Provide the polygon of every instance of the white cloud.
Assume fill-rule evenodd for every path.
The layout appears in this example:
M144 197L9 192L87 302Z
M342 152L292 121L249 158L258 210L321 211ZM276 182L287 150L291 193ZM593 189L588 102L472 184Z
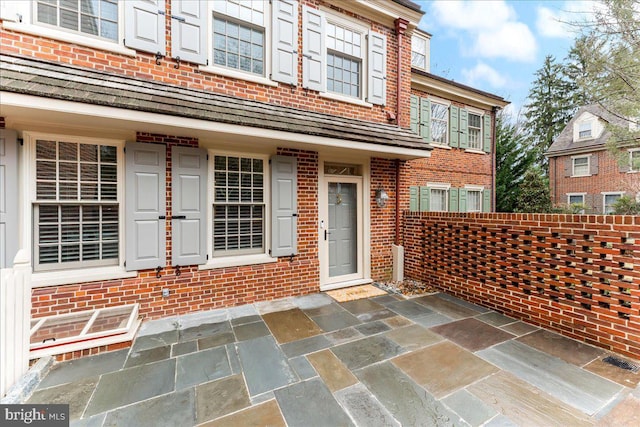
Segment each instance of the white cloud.
M579 31L582 24L586 22L592 22L597 11L604 7L602 3L589 0L582 0L578 1L573 0L565 1L560 7L553 9L545 6L537 7L536 30L541 36L551 38L574 38Z
M484 63L480 62L473 69L463 69L461 72L466 84L470 86L477 86L481 82L487 82L492 88L503 88L507 83L507 79L501 75L498 71Z
M514 61L527 62L534 61L537 48L537 44L535 38L527 25L518 20L515 10L503 0L497 1L434 1L431 5L431 17L437 25L453 31L454 36L460 38L464 54L471 57L488 58L503 58Z

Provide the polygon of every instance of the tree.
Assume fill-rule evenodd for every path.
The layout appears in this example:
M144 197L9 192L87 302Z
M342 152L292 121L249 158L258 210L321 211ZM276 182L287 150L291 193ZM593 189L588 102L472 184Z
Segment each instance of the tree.
M578 55L583 59L584 75L577 83L588 94L589 98L617 117L628 119L632 122L631 127L609 126L612 136L609 142L611 151L616 154L620 152L619 148L640 145L640 62L640 0L603 0L590 21L573 23L580 28L582 35L575 47Z
M508 116L501 114L497 116L496 125L496 210L499 212L514 212L519 192L519 185L522 181L525 173L532 163L534 159L534 152L528 149L524 136L518 124L513 124Z
M525 174L523 180L519 186L519 193L517 198L515 211L523 213L546 213L551 212L552 207L550 197L550 192L548 183L539 168L535 167L530 167Z
M544 155L554 140L564 128L575 112L578 106L574 95L575 85L571 84L565 72L565 67L557 62L553 56L547 55L543 65L535 74L536 78L528 95L529 103L525 105L525 118L524 129L527 134L530 146L534 153L536 164L547 177L548 174L548 161Z
M621 197L613 204L614 214L619 215L640 215L640 202L631 197L625 195Z

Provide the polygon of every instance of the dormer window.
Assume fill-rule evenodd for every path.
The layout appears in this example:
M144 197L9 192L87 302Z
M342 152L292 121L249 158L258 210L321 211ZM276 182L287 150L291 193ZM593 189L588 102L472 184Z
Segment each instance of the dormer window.
M429 38L424 36L421 34L414 34L412 37L412 50L411 63L412 67L425 71L429 72Z
M592 137L592 123L593 122L589 121L587 122L583 122L578 125L578 135L579 139L587 139Z

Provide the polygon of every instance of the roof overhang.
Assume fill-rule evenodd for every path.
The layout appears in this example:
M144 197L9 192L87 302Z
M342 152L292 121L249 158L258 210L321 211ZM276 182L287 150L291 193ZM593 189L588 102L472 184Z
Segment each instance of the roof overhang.
M411 76L411 84L413 89L424 91L435 96L439 96L447 99L456 101L478 108L484 109L503 108L511 103L498 96L469 87L428 73L424 73L413 70Z
M586 154L594 152L603 151L607 149L605 146L602 145L598 146L592 146L580 148L576 148L551 152L543 153L548 158L558 157L570 155Z
M233 124L99 105L95 105L10 92L0 91L0 117L5 117L6 127L24 130L66 133L88 136L100 135L106 137L131 141L135 140L136 132L145 132L198 138L202 147L230 151L245 151L271 153L278 147L307 150L335 155L342 154L409 160L430 157L430 151L405 147L378 145L341 139L269 129L263 129Z
M348 1L342 0L329 0L326 2L342 9L348 10L362 16L391 27L394 27L394 21L399 18L406 19L409 23L409 28L412 29L417 27L424 13L391 0L352 0Z

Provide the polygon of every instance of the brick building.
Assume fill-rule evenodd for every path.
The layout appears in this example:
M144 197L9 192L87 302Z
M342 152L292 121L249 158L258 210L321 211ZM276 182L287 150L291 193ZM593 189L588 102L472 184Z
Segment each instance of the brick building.
M415 211L490 212L495 210L495 121L497 111L509 104L503 98L441 77L430 73L429 64L430 35L417 29L412 36L412 58L410 112L411 129L433 148L430 158L411 161L407 172L410 185L410 210Z
M614 156L606 146L611 134L606 125L620 126L633 130L634 123L615 116L597 105L589 105L579 109L550 147L546 154L549 160L549 171L552 202L557 205L574 206L585 213L604 214L612 213L615 201L621 196L640 197L640 148L636 147L621 148L618 156Z
M424 12L409 0L344 1L340 0L276 0L269 2L152 0L51 2L26 0L0 3L0 128L3 207L0 218L0 268L10 269L17 254L32 267L32 315L38 341L46 341L54 329L47 328L48 315L66 323L67 337L58 336L55 351L48 344L32 347L32 355L86 350L91 344L111 348L123 339L115 334L135 329L137 316L150 319L303 294L391 278L393 245L401 245L401 212L410 207L410 185L428 185L439 169L453 187L478 186L487 198L492 185L493 108L506 104L501 99L412 69L412 34ZM430 139L411 131L411 100L416 92L424 99L441 95L461 116L472 106L481 120L473 148L462 131L457 146L434 149ZM438 164L431 166L422 161L437 151ZM97 332L79 337L74 329Z

